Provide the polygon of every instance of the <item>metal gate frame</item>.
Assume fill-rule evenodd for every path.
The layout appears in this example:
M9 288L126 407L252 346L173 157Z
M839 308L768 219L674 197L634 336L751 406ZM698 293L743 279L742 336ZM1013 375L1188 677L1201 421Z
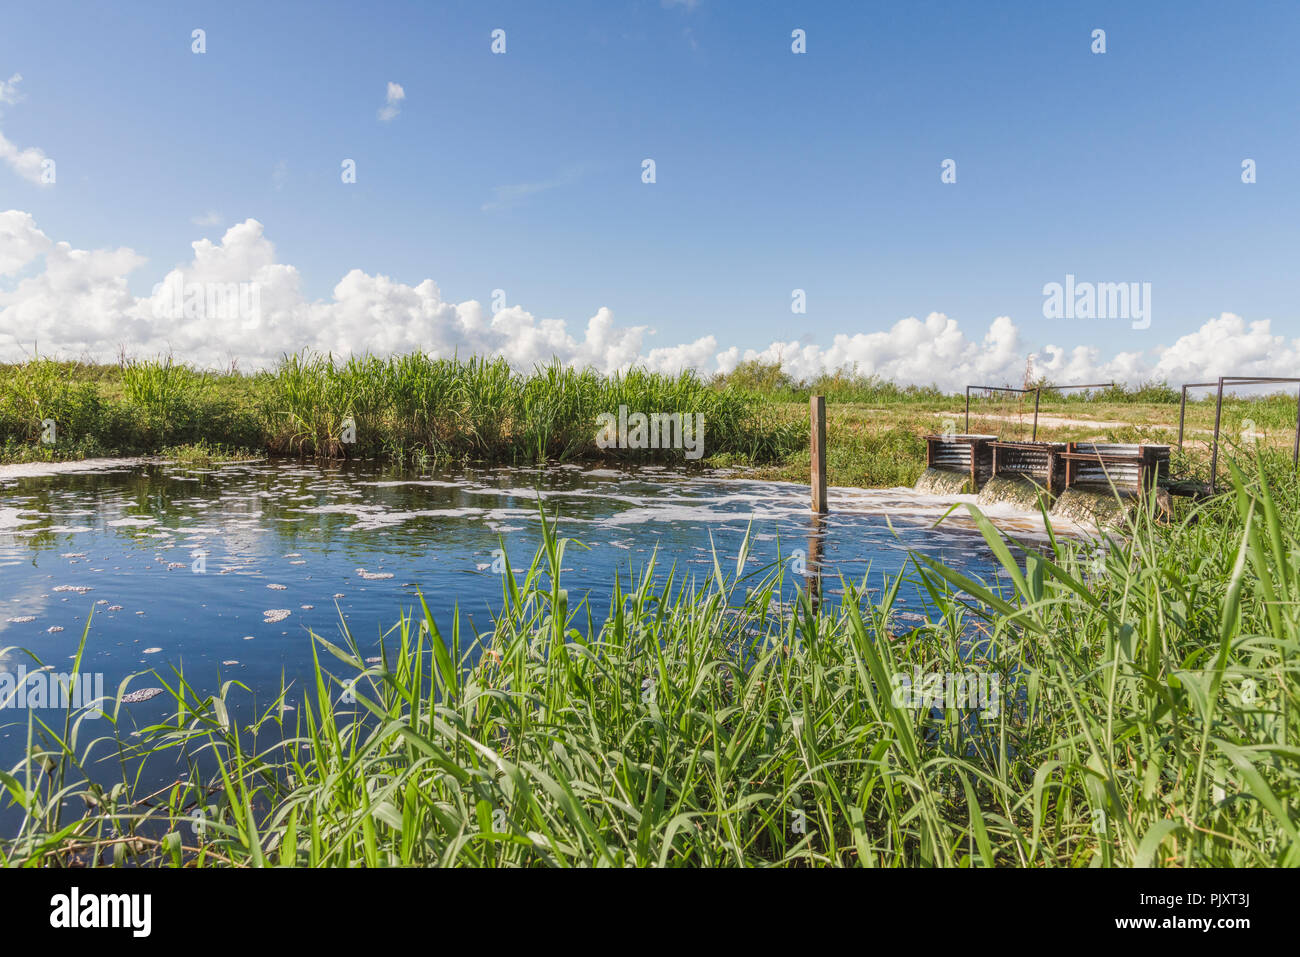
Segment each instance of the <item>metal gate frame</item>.
M1216 382L1202 383L1186 383L1182 385L1180 406L1178 448L1183 449L1185 413L1188 389L1193 388L1216 388L1216 407L1212 449L1210 490L1213 495L1216 491L1218 451L1224 386L1276 383L1293 383L1300 384L1300 378L1292 377L1268 377L1220 376ZM1300 387L1297 391L1297 411L1296 430L1293 448L1293 468L1300 466Z
M970 398L972 389L1007 392L1020 394L1035 393L1035 399L1033 433L1031 441L1036 441L1036 437L1041 389L1037 387L1026 389L972 385L967 385L965 391L965 435L970 433Z
M1030 442L1036 442L1036 438L1041 390L1046 389L1060 391L1072 389L1114 388L1115 382L1108 383L1065 385L1051 385L1023 389L974 385L967 385L965 389L965 431L968 435L970 431L970 398L972 389L991 391L999 391L1026 394L1032 391L1035 395L1034 424Z

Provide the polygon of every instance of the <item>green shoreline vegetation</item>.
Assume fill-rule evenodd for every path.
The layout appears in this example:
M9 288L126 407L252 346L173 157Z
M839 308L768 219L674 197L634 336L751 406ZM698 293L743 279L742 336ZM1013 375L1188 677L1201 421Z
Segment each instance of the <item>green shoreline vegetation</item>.
M193 463L272 455L378 459L422 468L471 463L531 465L578 461L693 465L677 450L597 448L597 417L625 405L633 412L703 414L706 426L704 466L751 468L753 477L808 481L808 397L826 395L829 421L828 466L831 484L860 487L912 486L925 467L924 434L965 427L963 398L924 387L903 387L846 371L799 383L773 365L748 362L727 375L659 374L637 369L609 377L552 363L527 372L513 371L503 359L432 359L417 353L383 359L367 355L343 360L304 352L287 356L271 369L253 373L200 370L164 357L95 364L41 358L0 366L0 464L151 454ZM1118 387L1082 393L1044 389L1039 438L1174 444L1177 438L1178 390L1162 382L1133 389ZM1288 447L1294 430L1296 399L1279 392L1226 398L1222 431L1228 448L1242 451L1254 445ZM1028 439L1032 420L1032 401L1003 396L974 402L971 430ZM1174 471L1185 477L1204 479L1215 403L1204 395L1188 404L1188 452L1175 452Z
M126 360L115 366L92 366L41 359L0 368L0 458L8 462L165 453L193 460L260 454L371 459L422 467L473 462L520 465L602 458L635 463L671 459L673 450L596 448L597 417L625 406L636 413L703 414L709 455L750 463L778 461L807 441L795 424L737 388L716 388L692 373L668 376L637 369L609 377L552 363L528 373L516 372L504 359L431 359L419 353L390 358L356 357L343 362L307 353L288 356L271 371L251 374L202 372L170 360ZM51 421L55 442L47 441Z
M251 694L236 680L200 696L180 671L148 674L168 695L170 719L137 727L117 691L100 720L72 710L52 725L28 711L24 760L0 775L0 810L22 820L0 840L0 859L10 866L89 864L196 866L1280 866L1300 866L1300 488L1289 450L1294 398L1270 396L1226 403L1225 431L1265 433L1247 456L1228 443L1218 497L1181 503L1170 521L1154 520L1155 503L1126 512L1099 565L1080 540L1057 536L1023 549L969 506L1003 574L989 584L915 554L898 578L842 584L843 595L819 603L783 565L750 571L746 544L699 579L644 569L611 582L610 612L603 621L561 581L566 542L547 525L530 568L505 574L493 627L474 635L423 607L396 612L379 662L368 661L341 621L338 635L304 637L316 664L315 687L285 689L246 722ZM194 461L236 453L335 454L341 417L357 422L357 454L406 462L483 461L526 463L586 459L596 414L618 407L710 415L707 464L759 466L753 473L807 480L807 395L829 395L833 476L843 484L906 484L920 440L958 406L951 396L853 378L794 384L769 367L749 366L719 380L631 373L611 379L552 366L523 376L494 361L326 360L302 355L259 375L208 375L164 362L99 366L29 363L0 371L6 457L29 456L42 418L68 422L69 453L106 454L195 446ZM1057 438L1072 429L1118 441L1171 441L1169 389L1159 385L1044 401L1043 414L1122 425L1047 425L1039 437ZM898 674L997 676L1000 708L915 707L894 697ZM1203 470L1204 431L1214 406L1198 400L1187 412L1194 447L1175 466ZM1019 428L1024 404L985 402L972 422ZM901 615L893 604L906 578L927 600L923 623ZM640 462L654 454L607 450Z

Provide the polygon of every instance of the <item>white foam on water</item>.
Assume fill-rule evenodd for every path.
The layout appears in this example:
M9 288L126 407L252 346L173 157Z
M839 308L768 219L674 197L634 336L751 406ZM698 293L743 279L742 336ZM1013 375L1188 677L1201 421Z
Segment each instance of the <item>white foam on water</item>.
M557 498L584 498L622 502L627 504L641 505L646 502L645 496L630 496L617 494L607 489L550 489L481 487L483 488L462 488L465 494L547 500Z
M298 510L310 514L337 514L350 515L358 520L354 525L350 526L350 530L366 530L384 528L400 524L419 518L433 517L444 518L477 518L487 514L483 508L468 507L401 511L388 509L381 505L342 505L334 504Z
M132 468L145 462L141 457L131 458L100 458L66 462L41 462L0 465L0 480L44 477L67 473L107 471Z
M35 528L19 528L11 531L15 536L31 536L46 533L77 534L92 532L96 530L89 526L54 525Z
M463 483L441 480L426 479L428 480L400 480L378 481L364 481L356 483L360 486L383 488L407 486L463 488Z
M15 507L0 507L0 531L14 529L38 520L40 515L33 517L22 517L33 510Z

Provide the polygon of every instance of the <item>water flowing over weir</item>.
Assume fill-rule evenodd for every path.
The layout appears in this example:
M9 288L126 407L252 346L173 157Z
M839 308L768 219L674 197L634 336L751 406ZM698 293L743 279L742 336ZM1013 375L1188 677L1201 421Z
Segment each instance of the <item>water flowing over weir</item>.
M1065 490L1058 498L1051 509L1052 516L1060 516L1079 523L1091 523L1099 526L1116 524L1121 519L1128 504L1108 490L1104 491L1079 488Z
M919 492L950 495L978 490L977 504L983 508L1000 505L1027 511L1038 511L1045 495L1050 505L1050 514L1068 522L1100 526L1116 524L1128 510L1142 501L1149 490L1156 489L1158 506L1167 513L1170 509L1168 486L1169 446L1086 443L1004 442L992 435L927 435L927 468L914 487Z
M935 468L927 468L915 484L916 491L928 494L961 494L968 492L970 483L969 476L961 473Z
M1047 491L1028 478L997 476L989 481L979 492L977 502L981 507L996 504L1006 504L1026 510L1037 510L1041 496Z
M1099 526L1114 525L1120 521L1126 509L1139 501L1133 497L1120 497L1108 489L1073 488L1065 491L1050 502L1049 515L1054 521L1061 520L1060 525ZM977 495L976 505L986 511L995 506L1006 506L1025 512L1038 512L1040 496L1046 495L1045 489L1026 478L998 476L987 483ZM970 479L963 474L929 468L914 485L917 492L941 496L967 494Z
M1126 511L1141 501L1138 496L1120 493L1109 487L1074 487L1049 498L1049 516L1063 526L1070 524L1104 526L1119 523ZM1025 512L1039 512L1041 498L1048 495L1045 488L1027 477L999 475L988 481L978 492L975 504L984 511L996 506L1005 506ZM917 492L936 495L968 494L970 481L967 475L936 469L927 469L914 486Z

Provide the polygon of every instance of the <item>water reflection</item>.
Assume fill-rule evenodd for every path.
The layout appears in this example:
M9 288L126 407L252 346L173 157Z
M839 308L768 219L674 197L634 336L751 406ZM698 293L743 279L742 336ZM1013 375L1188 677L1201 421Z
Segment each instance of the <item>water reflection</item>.
M900 490L879 493L832 490L829 516L810 516L805 486L682 476L662 470L501 469L414 473L357 463L333 466L258 462L199 469L141 465L106 471L0 480L0 645L21 646L62 670L90 622L84 670L102 672L110 690L130 673L155 669L166 679L178 667L201 693L216 691L222 678L236 677L264 700L279 690L281 679L301 685L312 662L306 629L335 638L344 622L367 654L377 654L383 634L422 592L442 625L457 613L471 630L486 631L502 597L501 556L517 570L527 568L538 545L541 507L560 532L589 546L568 551L564 573L574 608L587 595L596 621L604 615L615 574L631 580L654 554L661 574L700 581L713 571L715 550L724 569L733 570L747 532L752 538L743 571L756 577L786 564L790 598L798 581L818 606L842 592L840 577L878 589L883 576L900 573L910 548L987 577L992 571L981 538L967 526L930 527L950 502ZM6 762L25 732L11 723L27 716L0 713L0 754ZM130 706L141 722L162 718L166 697ZM919 607L920 595L904 588L903 609Z

